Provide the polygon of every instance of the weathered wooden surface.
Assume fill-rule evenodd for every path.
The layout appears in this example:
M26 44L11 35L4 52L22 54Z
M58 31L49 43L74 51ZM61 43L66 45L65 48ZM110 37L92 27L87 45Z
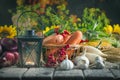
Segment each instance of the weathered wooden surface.
M114 77L116 80L120 80L120 70L116 69L111 69L112 73L113 73Z
M68 70L60 70L52 68L3 68L1 69L0 70L0 80L120 80L120 69L90 69L82 70L78 69Z
M83 75L82 70L56 70L53 77L53 80L84 80L84 76Z
M53 68L31 68L23 75L22 80L52 80L52 78L54 70Z
M23 69L19 68L3 68L1 69L0 70L0 80L21 80L21 78L23 75L27 70L27 68L21 68Z
M113 80L114 78L114 77L110 70L106 69L93 69L91 70L84 70L84 73L86 80Z

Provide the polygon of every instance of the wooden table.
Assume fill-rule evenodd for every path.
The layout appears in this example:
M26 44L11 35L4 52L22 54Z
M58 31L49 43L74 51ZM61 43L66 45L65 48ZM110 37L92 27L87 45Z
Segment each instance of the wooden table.
M0 71L0 80L120 80L120 69L88 69L84 70L76 69L70 70L64 71L66 70L60 70L52 68L42 68L44 67L36 68L19 68L13 67L9 67L7 68L1 68Z

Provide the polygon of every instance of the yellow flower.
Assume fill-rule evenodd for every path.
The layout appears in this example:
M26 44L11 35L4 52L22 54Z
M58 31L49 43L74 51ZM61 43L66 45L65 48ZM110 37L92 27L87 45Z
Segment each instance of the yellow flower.
M47 26L43 32L44 35L46 33L53 29L58 28L60 28L60 26L53 25L53 26L48 27Z
M47 32L51 29L49 27L46 27L46 32Z
M114 33L116 33L120 34L120 25L118 24L112 26L115 28L113 30Z
M5 26L0 26L0 38L14 38L17 34L16 28L11 25L10 26L4 25Z
M53 26L54 27L50 29L60 28L60 26Z
M49 28L52 29L59 28L59 26L56 26L54 25Z
M47 26L43 32L43 34L44 34L50 30L49 26L48 28Z
M106 25L108 26L104 27L105 32L109 34L111 34L113 31L113 27L110 25Z

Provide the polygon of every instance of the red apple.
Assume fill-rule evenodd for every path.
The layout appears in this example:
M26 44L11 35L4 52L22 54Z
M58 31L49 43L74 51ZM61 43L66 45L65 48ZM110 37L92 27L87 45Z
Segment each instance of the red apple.
M7 62L11 65L12 65L15 59L15 57L13 53L11 52L5 52L5 57Z
M15 57L14 63L17 63L19 59L19 53L17 52L13 52L13 53Z

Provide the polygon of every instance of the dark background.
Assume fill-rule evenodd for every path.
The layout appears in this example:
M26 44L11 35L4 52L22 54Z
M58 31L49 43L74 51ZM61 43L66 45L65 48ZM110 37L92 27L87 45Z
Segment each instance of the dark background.
M85 7L93 7L100 8L100 9L105 11L106 13L106 14L111 21L111 24L118 24L116 23L120 24L120 7L119 3L120 5L120 0L67 0L68 2L68 9L69 9L71 14L75 14L79 17L81 17L82 12ZM11 15L8 11L8 9L10 9L14 11L16 10L16 5L17 7L16 0L0 0L0 25L8 25L12 24L11 17Z

